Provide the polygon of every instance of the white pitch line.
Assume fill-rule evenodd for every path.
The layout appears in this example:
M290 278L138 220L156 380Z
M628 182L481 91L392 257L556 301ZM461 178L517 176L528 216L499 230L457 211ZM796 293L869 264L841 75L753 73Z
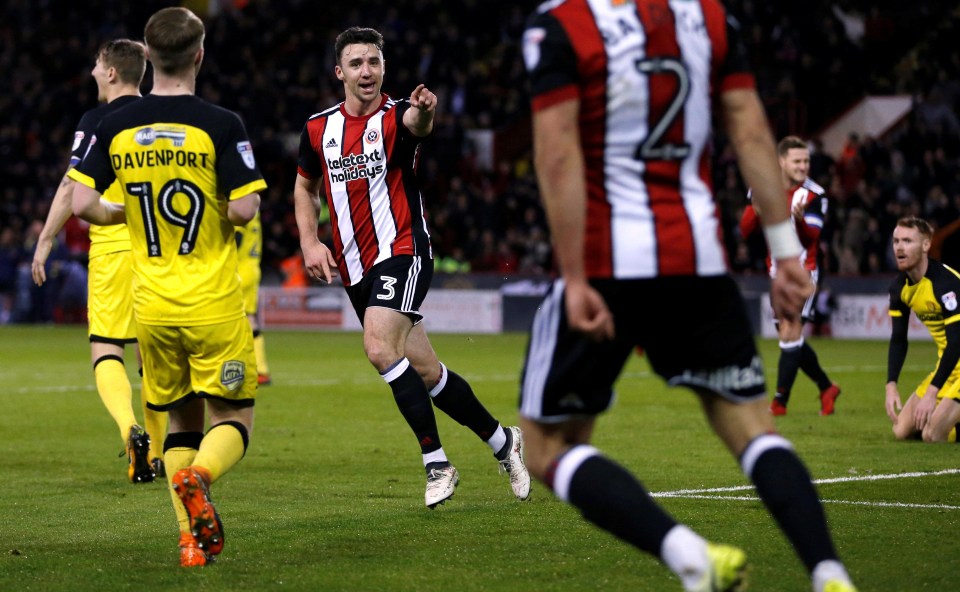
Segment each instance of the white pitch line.
M703 499L714 500L746 501L755 502L760 500L755 496L733 496L711 495L707 494L754 490L753 485L716 488L694 489L650 493L652 497L659 498ZM816 484L826 484L926 477L960 474L960 469L945 469L940 471L869 475L821 479L813 481ZM941 504L919 504L899 502L879 502L846 500L820 499L824 503L878 507L953 510L960 510L960 506Z
M921 504L897 502L879 502L825 499L821 499L821 503L826 503L848 505L856 505L874 507L884 507L926 509L960 510L960 506L947 505L943 504ZM696 495L692 494L690 495L678 495L664 496L679 499L698 499L732 501L743 501L756 502L760 501L758 497L752 496L730 496Z
M874 502L866 501L840 500L822 499L822 503L828 503L850 505L856 505L874 507L908 508L933 509L960 510L960 506L941 504L923 504L896 502Z
M93 385L74 385L70 386L47 386L25 387L12 388L10 392L17 394L44 393L48 392L57 393L64 393L78 391L92 391L96 389Z
M960 474L960 469L946 469L932 472L916 472L889 474L868 475L822 479L814 480L813 483L820 484L894 479L949 475L954 474ZM653 497L684 497L690 495L754 490L753 485L744 485L718 488L690 489L652 493Z

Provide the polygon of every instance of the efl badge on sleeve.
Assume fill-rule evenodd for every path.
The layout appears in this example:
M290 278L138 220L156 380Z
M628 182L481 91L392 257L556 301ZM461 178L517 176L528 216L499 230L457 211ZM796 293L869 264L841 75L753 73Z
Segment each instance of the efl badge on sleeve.
M254 155L251 143L249 141L237 142L237 149L245 165L252 171L255 167L255 162Z
M75 134L74 140L71 151L72 152L76 151L80 146L85 136L84 131L76 131Z
M943 303L945 308L949 311L953 311L957 309L957 298L955 292L952 291L944 294L941 299Z

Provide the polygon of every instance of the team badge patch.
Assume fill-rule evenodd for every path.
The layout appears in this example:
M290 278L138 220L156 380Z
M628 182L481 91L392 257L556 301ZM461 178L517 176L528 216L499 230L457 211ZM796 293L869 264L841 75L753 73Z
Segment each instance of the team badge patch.
M237 149L246 167L252 170L255 168L255 162L254 155L251 143L249 141L237 142Z
M371 129L366 132L365 140L368 144L372 144L376 143L379 139L379 133L377 129Z
M73 144L70 152L76 151L79 147L84 139L85 135L83 131L76 131Z
M224 362L221 371L221 383L231 391L236 390L242 385L245 377L245 366L243 362L234 360Z
M953 311L957 309L957 298L955 292L951 291L952 292L945 293L941 298L945 308L949 311Z

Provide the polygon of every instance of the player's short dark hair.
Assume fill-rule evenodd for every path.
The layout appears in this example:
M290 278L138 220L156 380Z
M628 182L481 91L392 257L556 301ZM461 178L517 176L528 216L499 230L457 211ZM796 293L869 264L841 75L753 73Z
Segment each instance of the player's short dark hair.
M102 44L99 48L96 57L107 67L115 68L120 81L124 83L139 86L143 78L146 68L146 62L144 46L141 42L128 39L116 39Z
M910 217L906 217L900 218L897 222L898 227L912 228L917 229L926 239L932 239L934 233L931 225L925 220L921 218L912 216Z
M354 26L347 29L342 32L336 37L335 44L336 55L338 63L345 47L351 44L373 44L379 51L383 52L384 39L381 33L374 29Z
M783 157L788 153L790 149L808 149L807 143L799 137L794 135L784 137L778 144L777 151L779 156Z
M196 53L202 46L205 33L203 22L190 10L180 7L170 7L159 10L151 16L145 27L144 36L154 68L165 74L177 74L191 67Z

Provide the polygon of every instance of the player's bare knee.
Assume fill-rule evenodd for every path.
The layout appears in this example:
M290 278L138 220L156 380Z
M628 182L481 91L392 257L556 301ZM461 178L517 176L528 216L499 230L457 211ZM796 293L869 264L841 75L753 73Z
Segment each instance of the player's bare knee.
M436 364L431 364L425 367L414 364L415 369L425 384L430 389L437 385L443 377L443 373L441 365L438 363Z
M932 443L947 442L947 434L943 433L939 430L934 429L928 426L922 431L922 440L925 442Z
M912 430L902 427L898 424L893 426L892 431L893 434L896 439L901 441L906 440L912 435Z
M384 371L403 357L403 353L396 351L396 349L379 340L369 340L364 340L364 348L367 358L378 371Z

